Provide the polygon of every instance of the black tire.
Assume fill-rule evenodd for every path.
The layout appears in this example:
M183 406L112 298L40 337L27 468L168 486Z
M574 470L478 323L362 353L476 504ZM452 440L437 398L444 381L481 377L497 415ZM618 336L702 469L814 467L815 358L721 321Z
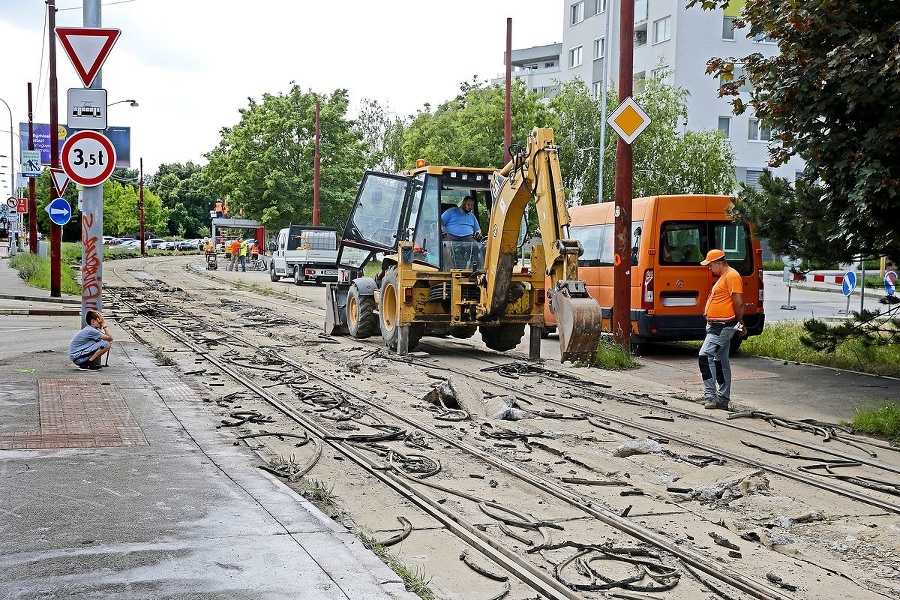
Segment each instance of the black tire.
M400 300L398 271L396 266L392 266L385 273L380 286L379 326L385 344L391 351L397 351L398 345L400 328L399 323ZM424 324L413 324L409 327L408 350L412 350L417 347L421 338L424 334Z
M467 339L473 337L477 330L477 326L458 326L456 327L451 327L448 332L450 336L461 339Z
M294 284L298 286L302 284L305 280L304 268L300 265L294 266L293 275Z
M373 296L360 294L359 290L355 285L351 285L348 295L347 306L347 324L350 335L355 338L360 339L368 338L379 332L379 321Z
M510 350L518 346L525 332L525 324L509 324L496 327L480 327L482 339L486 346L493 350L502 352Z
M733 356L737 354L742 343L744 338L736 334L730 339L729 356Z
M270 279L272 282L276 282L280 281L281 278L276 274L275 266L274 265L274 261L273 261L270 268Z
M554 326L549 327L543 326L541 328L540 335L541 339L548 339L549 335L556 332L556 327Z

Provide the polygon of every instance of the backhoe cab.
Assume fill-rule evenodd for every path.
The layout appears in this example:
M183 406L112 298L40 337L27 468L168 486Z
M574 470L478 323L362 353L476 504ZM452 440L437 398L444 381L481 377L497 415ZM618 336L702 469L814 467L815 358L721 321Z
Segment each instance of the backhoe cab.
M552 130L535 128L526 147L500 172L481 168L425 166L400 175L366 172L343 234L338 259L344 277L337 284L328 284L326 292L326 334L348 334L361 340L380 333L387 347L403 355L416 347L423 335L470 338L479 330L485 346L498 351L512 350L521 342L526 326L530 324L529 357L539 359L544 303L548 301L544 274L551 275L551 309L557 316L563 360L592 361L600 334L600 309L577 276L578 241L568 239L568 221ZM459 204L466 195L475 199L475 213L482 225L483 242L442 239L441 213ZM523 265L521 250L523 216L533 193L544 243L549 246L546 264L544 245L533 244L528 268ZM366 263L378 254L383 254L381 271L373 278L364 276L362 268L342 263L344 248L358 248L370 253Z

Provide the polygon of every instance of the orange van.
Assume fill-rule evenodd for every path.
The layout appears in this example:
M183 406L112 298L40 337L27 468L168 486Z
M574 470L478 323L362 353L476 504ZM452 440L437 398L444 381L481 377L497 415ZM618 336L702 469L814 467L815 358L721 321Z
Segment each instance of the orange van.
M639 351L641 344L657 341L702 340L705 336L704 306L715 279L708 268L700 264L709 249L718 248L724 250L729 264L739 272L743 280L745 308L744 321L749 335L759 335L764 328L762 252L750 226L733 222L726 213L732 197L715 195L671 195L635 199L632 204L631 335L633 350ZM585 281L589 291L603 308L605 330L609 331L609 315L613 300L613 266L614 202L570 207L570 237L580 240L585 252L579 259L579 278ZM543 335L555 331L556 322L546 303ZM736 351L743 338L732 337L732 352Z

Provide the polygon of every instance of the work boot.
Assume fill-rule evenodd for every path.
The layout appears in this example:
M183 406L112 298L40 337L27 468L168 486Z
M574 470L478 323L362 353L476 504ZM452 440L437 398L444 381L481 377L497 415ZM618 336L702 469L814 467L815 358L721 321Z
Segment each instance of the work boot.
M713 399L709 399L705 402L704 407L706 409L715 409L728 410L728 403Z

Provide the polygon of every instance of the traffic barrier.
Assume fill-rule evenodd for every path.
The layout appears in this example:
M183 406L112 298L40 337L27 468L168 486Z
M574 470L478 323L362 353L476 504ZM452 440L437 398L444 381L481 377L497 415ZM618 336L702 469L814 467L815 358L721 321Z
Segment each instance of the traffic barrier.
M807 274L807 281L820 282L839 284L843 283L844 275L829 275L811 274Z

